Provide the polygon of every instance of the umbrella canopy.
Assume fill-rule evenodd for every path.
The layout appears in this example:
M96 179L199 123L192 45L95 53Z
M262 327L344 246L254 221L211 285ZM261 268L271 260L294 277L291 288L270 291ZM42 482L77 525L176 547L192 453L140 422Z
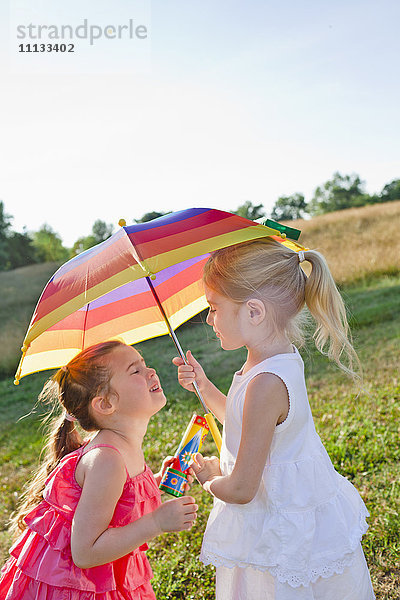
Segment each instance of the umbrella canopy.
M285 237L284 226L270 221L263 225L230 213L213 209L197 208L171 213L149 222L122 227L107 240L75 257L59 268L44 289L35 310L22 347L22 356L15 378L15 384L22 377L31 373L64 365L83 349L97 343L118 337L129 345L170 332L166 317L174 329L202 310L207 307L202 284L203 267L211 251L241 242L270 235L297 252L304 247ZM289 236L298 237L299 231L286 228ZM155 297L160 301L165 314L161 313Z

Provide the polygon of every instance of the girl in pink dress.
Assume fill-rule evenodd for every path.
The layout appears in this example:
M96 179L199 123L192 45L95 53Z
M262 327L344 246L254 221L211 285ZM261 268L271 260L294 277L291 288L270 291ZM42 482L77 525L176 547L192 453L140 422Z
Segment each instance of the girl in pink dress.
M2 569L0 581L0 599L7 600L148 600L155 598L150 581L153 575L145 552L148 541L165 532L190 529L196 517L197 507L193 498L188 496L161 503L158 484L168 461L164 461L162 471L155 476L145 464L141 445L150 417L165 405L166 400L154 368L147 367L142 357L134 348L117 341L94 345L80 353L50 379L39 397L43 400L54 400L63 407L62 415L55 419L47 449L47 460L35 476L24 495L24 501L14 519L14 529L23 531L10 550L11 557ZM97 432L90 440L83 443L76 428L76 421L84 430Z

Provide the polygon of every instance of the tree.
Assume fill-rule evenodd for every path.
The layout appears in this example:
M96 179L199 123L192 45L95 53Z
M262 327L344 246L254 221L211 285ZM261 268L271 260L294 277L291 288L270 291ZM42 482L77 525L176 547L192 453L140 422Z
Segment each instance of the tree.
M13 217L5 213L4 207L4 203L0 200L0 271L12 269L36 262L35 255L35 251L32 245L32 240L25 230L23 234L10 231L10 228Z
M96 220L92 228L92 234L95 240L95 244L101 243L107 239L113 234L114 226L105 222L101 220Z
M167 212L162 212L153 211L146 213L139 219L134 219L135 223L142 223L151 221L162 216L165 216L166 214L170 214L171 211Z
M98 244L103 242L111 236L114 228L112 224L108 224L101 220L96 220L92 227L92 232L90 235L79 238L74 244L71 250L71 255L72 257Z
M251 201L246 201L244 204L239 206L234 213L240 216L250 220L255 220L264 217L265 215L262 204L257 205L253 205Z
M5 213L3 201L0 201L0 237L6 237L6 236L11 225L11 222L13 218L12 216Z
M361 181L360 177L356 174L346 175L342 176L339 172L335 172L332 179L328 181L323 185L316 188L314 195L308 206L308 212L313 215L317 215L353 207L362 206L373 202L373 198L366 193L364 188L365 182Z
M33 264L37 262L36 250L33 244L33 240L25 230L24 233L12 232L9 235L7 239L7 248L8 252L7 263L7 269L15 269L26 265Z
M7 240L12 217L4 212L4 203L0 200L0 271L6 270L8 261L8 242Z
M283 196L279 197L274 206L271 214L271 218L277 221L285 221L303 218L304 214L307 210L307 206L303 194L297 193L290 196Z
M381 202L400 200L400 179L394 179L388 184L384 186L381 193L379 198Z
M69 256L68 250L62 245L62 241L58 234L54 232L50 226L45 223L38 231L33 233L33 244L36 256L38 262L61 261L67 260Z

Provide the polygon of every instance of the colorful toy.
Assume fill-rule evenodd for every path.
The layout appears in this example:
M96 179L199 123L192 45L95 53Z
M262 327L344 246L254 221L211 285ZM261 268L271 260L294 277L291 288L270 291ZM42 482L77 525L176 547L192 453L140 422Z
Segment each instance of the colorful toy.
M194 414L190 422L178 448L174 456L174 461L171 466L167 468L161 481L159 488L173 496L180 497L184 495L184 487L187 482L187 476L190 464L195 454L199 451L206 436L209 430L209 427L205 417Z

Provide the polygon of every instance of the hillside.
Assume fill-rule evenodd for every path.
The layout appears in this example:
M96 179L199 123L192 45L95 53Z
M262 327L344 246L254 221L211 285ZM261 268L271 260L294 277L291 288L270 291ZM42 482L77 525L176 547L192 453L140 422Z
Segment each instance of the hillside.
M58 263L45 263L18 268L12 271L0 272L0 377L14 373L21 355L20 350L26 331L31 319L33 311L45 285L58 267Z
M382 274L399 273L400 269L400 201L396 201L339 211L319 216L309 220L297 220L286 223L301 230L300 243L310 248L321 251L327 259L335 279L340 284L349 283L355 280L366 279Z

